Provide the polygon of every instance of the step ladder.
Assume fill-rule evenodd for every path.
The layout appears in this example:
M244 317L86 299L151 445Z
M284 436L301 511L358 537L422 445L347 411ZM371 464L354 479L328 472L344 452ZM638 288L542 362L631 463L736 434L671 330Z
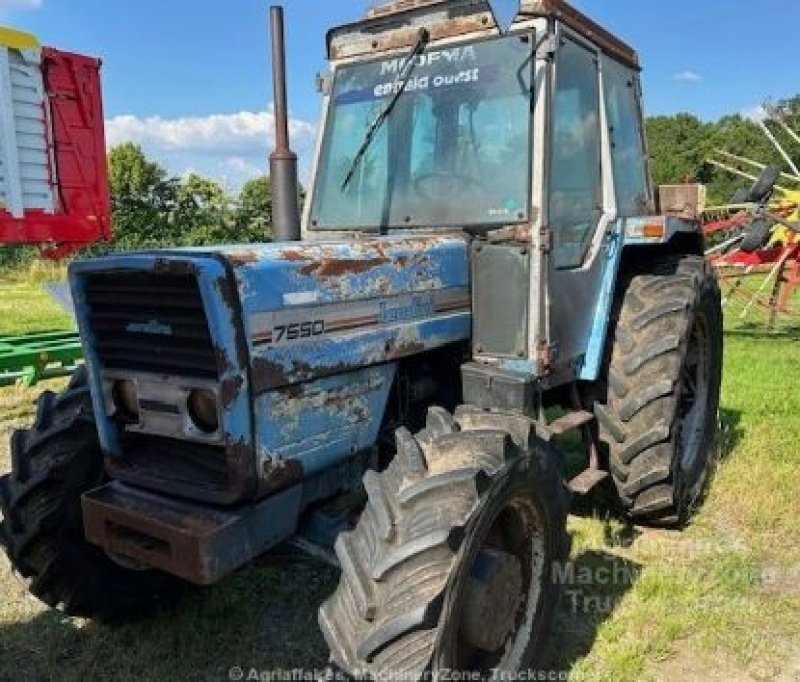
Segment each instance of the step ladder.
M544 426L542 430L544 437L548 441L571 432L579 431L584 445L589 453L589 467L568 482L568 488L574 493L583 495L587 494L596 486L609 476L609 472L600 468L598 443L595 430L596 426L595 414L582 410L576 410L567 413Z

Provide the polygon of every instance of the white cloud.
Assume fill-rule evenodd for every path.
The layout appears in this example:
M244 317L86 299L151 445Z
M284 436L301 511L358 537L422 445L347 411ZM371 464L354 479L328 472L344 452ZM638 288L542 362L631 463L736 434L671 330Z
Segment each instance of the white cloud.
M130 115L117 116L106 121L106 134L109 147L126 142L138 143L147 154L167 166L171 172L182 176L189 169L217 179L235 188L251 178L266 172L268 154L274 143L274 112L270 109L262 112L241 111L237 113L167 119L159 116L141 117ZM298 119L290 119L290 133L293 148L301 159L301 173L308 168L316 130L315 124Z
M34 10L41 7L43 0L0 0L0 12L2 14L17 10Z
M684 71L678 72L672 75L672 80L680 82L689 83L697 83L703 80L702 76L698 73L689 69Z

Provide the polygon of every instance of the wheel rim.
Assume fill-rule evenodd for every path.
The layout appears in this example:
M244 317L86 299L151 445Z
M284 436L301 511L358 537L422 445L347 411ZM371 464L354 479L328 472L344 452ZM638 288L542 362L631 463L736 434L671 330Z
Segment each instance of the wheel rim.
M702 453L707 420L711 361L709 349L709 332L707 319L699 315L695 320L689 338L687 351L681 371L680 379L678 412L679 418L679 442L681 446L681 469L685 472L692 472Z
M520 665L531 638L535 635L546 564L546 538L540 510L528 497L520 495L509 501L483 527L480 540L476 542L465 557L448 599L454 600L453 623L447 630L449 656L443 669L481 673L481 679L489 678L494 671L514 671Z

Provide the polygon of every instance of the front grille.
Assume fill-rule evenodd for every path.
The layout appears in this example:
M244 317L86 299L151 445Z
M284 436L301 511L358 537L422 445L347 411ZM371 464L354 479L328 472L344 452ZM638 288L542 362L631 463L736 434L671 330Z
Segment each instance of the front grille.
M218 369L201 295L196 278L191 275L142 272L138 273L100 273L88 275L86 283L86 297L89 310L89 321L95 337L95 349L104 368L196 377L213 378L218 376Z

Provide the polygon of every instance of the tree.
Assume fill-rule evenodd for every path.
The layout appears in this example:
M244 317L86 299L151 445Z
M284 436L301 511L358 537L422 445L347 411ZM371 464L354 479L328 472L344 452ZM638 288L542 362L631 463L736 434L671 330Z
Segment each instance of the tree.
M715 122L704 122L690 114L680 114L673 116L659 116L648 119L646 127L655 184L670 184L683 182L689 176L708 185L709 201L713 204L721 204L729 202L738 189L751 187L753 181L717 168L707 162L709 156L727 161L714 151L721 150L751 159L762 164L777 164L783 171L788 171L787 164L756 123L738 114L725 116ZM777 102L773 107L793 130L800 133L800 95ZM800 160L800 144L776 124L770 124L771 129L790 155ZM759 169L730 160L730 164L754 175L759 175ZM780 184L795 187L789 180L781 180Z
M148 160L139 146L131 143L126 143L112 149L109 154L109 180L113 214L115 245L122 248L154 246L166 243L175 238L174 225L171 219L177 203L177 180L168 176L167 171L159 165Z
M675 116L660 116L647 119L646 126L653 178L656 185L682 183L689 176L700 182L710 179L710 173L704 162L711 148L710 134L713 128L712 124L706 124L692 114L683 113Z
M235 220L235 228L237 240L248 243L271 241L274 235L272 228L272 199L270 177L264 176L247 181L239 194Z
M182 180L177 189L177 205L174 221L179 233L179 243L183 245L206 245L231 241L236 241L232 229L233 224L231 202L223 187L219 183L192 173Z

